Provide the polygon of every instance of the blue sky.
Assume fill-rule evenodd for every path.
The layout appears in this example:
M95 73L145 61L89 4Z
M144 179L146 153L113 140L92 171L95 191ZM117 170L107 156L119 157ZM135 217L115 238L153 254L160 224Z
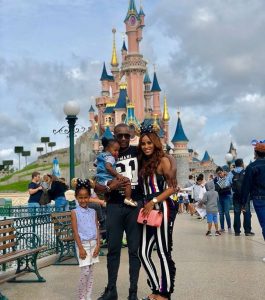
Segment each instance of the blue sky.
M253 156L250 142L253 138L264 139L264 123L263 112L265 108L264 83L264 71L265 67L263 29L265 25L264 11L265 3L261 0L244 1L212 0L178 0L166 0L160 1L144 0L143 4L146 17L146 23L141 50L150 65L149 70L151 77L153 72L153 64L157 64L157 73L160 86L166 92L172 118L170 128L172 137L174 133L177 108L180 107L183 126L190 141L189 146L199 152L201 157L206 149L216 162L222 164L231 140L237 145L239 155L248 161ZM70 99L75 99L80 102L81 110L79 123L89 127L87 115L91 102L91 96L97 96L100 92L100 77L103 61L109 63L111 55L112 27L117 28L117 49L121 47L124 25L123 21L128 7L128 0L109 1L105 0L1 0L0 5L0 159L16 159L13 153L14 146L19 144L32 151L32 161L36 158L35 148L40 145L39 141L41 136L49 136L61 146L66 146L68 141L64 136L53 136L52 129L64 125L63 104Z

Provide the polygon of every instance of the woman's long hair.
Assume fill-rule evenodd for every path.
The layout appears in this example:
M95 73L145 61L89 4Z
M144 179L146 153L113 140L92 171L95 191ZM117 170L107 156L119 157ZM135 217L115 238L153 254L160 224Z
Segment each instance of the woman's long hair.
M157 168L160 163L162 158L164 155L163 147L161 142L160 139L156 133L153 132L141 134L139 141L138 151L139 173L140 177L144 178L146 180L147 178L155 173ZM146 156L143 152L141 148L142 141L145 136L147 136L151 141L154 145L154 151L152 155L148 156Z

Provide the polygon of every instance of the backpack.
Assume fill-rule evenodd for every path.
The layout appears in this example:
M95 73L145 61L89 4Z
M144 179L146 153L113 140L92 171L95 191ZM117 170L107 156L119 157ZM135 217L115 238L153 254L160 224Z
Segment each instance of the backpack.
M233 192L238 195L241 195L242 190L243 180L245 175L245 171L244 169L239 173L238 173L233 170L232 172L233 176L232 181L232 186L231 184L232 190Z

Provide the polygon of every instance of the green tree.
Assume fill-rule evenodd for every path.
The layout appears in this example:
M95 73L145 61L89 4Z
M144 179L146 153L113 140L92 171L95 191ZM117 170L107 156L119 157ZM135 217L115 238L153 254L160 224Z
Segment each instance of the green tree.
M25 163L27 167L27 156L28 158L31 154L31 151L23 151L22 154L23 157L25 157Z
M5 166L3 164L1 165L0 166L0 171L4 170Z
M48 137L41 137L41 143L44 143L45 145L45 151L47 155L47 144L50 142L50 138Z
M38 147L37 146L36 151L40 153L41 156L44 149L43 147Z
M17 155L18 153L19 161L19 171L20 169L20 157L22 153L24 150L23 146L16 146L14 147L14 151Z
M49 148L50 146L51 150L52 151L53 151L53 147L57 146L56 145L56 142L49 142L48 145Z

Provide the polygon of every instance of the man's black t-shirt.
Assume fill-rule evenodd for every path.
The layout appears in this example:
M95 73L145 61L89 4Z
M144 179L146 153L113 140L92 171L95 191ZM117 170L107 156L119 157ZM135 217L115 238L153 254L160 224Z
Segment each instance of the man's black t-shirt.
M28 202L31 203L39 203L41 196L43 192L44 191L40 190L35 193L30 195ZM34 182L31 182L30 184L29 182L28 189L35 189L39 187L41 185Z
M120 152L116 165L116 170L117 172L125 177L129 178L131 182L132 192L132 199L135 201L143 201L143 196L144 198L143 192L138 182L138 165L137 156L138 152L137 150L137 146L130 146L126 151ZM110 193L110 199L109 197L108 203L123 203L124 199L124 191L120 191L116 190Z

